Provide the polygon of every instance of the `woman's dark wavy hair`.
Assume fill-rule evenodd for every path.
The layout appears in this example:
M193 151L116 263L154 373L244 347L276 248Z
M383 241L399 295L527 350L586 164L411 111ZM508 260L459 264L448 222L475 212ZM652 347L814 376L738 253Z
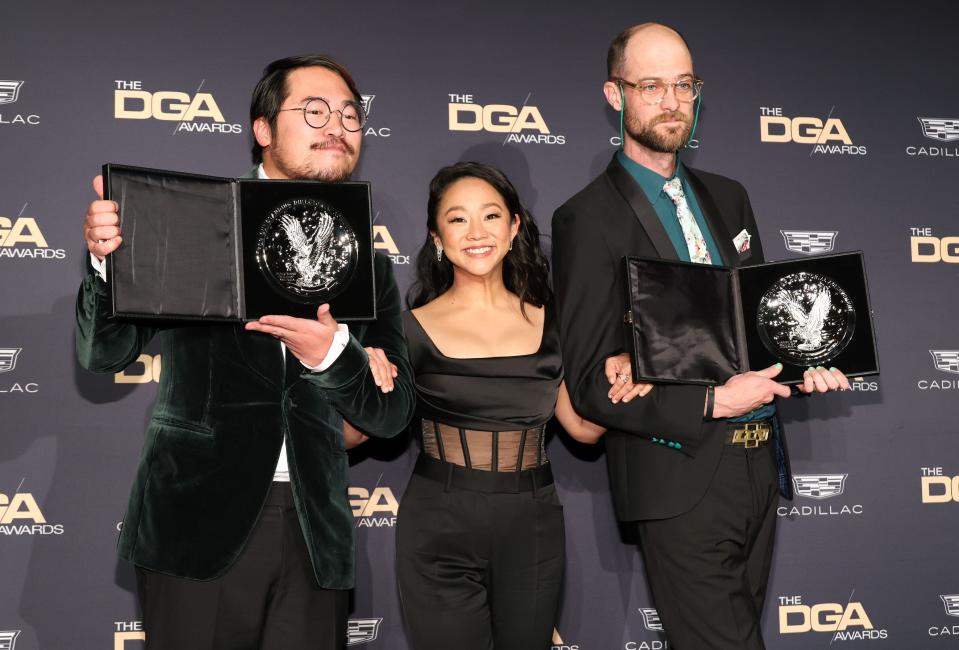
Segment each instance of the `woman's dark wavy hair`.
M427 233L425 242L417 254L415 266L415 280L407 293L407 304L410 309L419 307L431 301L449 289L453 280L452 265L446 257L438 262L433 236L437 231L437 213L440 202L448 189L456 182L464 178L476 178L487 182L501 195L511 216L517 214L520 220L518 232L504 260L503 270L505 287L520 298L524 316L526 303L541 307L552 300L552 293L548 283L549 263L541 248L539 230L532 215L520 199L515 188L504 173L493 166L477 162L461 162L440 169L431 181L427 210Z

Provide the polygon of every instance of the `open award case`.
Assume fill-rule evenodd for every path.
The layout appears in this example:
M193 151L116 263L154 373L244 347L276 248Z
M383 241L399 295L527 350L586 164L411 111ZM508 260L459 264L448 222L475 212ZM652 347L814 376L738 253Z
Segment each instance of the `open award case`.
M873 375L879 372L875 333L862 253L857 251L761 264L737 268L628 256L624 258L627 293L624 321L634 380L711 385L723 384L730 376L781 362L785 367L776 380L788 384L802 383L804 369L810 366L836 367L849 376Z
M111 164L103 165L105 198L118 202L122 245L107 257L108 284L112 293L113 315L121 318L172 321L244 322L269 314L314 318L318 305L329 302L334 319L345 321L371 320L376 318L370 187L366 182L326 183L322 182L225 178Z

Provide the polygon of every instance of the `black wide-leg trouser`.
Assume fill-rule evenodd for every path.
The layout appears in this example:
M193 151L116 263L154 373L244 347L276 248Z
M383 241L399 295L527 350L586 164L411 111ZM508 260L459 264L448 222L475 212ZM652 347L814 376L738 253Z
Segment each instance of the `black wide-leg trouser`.
M396 537L396 567L401 603L413 649L418 650L453 648L461 650L549 650L562 586L565 560L565 535L563 513L548 466L521 472L494 472L466 469L421 456L399 509Z

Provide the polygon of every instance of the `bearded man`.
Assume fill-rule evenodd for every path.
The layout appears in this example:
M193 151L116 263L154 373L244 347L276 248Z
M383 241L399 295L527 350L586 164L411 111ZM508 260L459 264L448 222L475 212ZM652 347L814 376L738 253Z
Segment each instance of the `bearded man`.
M117 372L135 360L153 336L160 339L162 363L157 399L147 429L118 544L118 556L134 564L148 650L214 650L218 648L336 650L345 646L349 598L354 576L353 519L347 498L348 467L343 429L345 419L370 435L389 437L403 431L413 413L413 392L397 287L389 259L378 253L374 262L377 320L353 326L337 323L327 304L318 308L316 320L275 314L244 325L147 326L110 319L110 295L102 259L122 245L117 202L102 200L102 178L93 181L100 199L89 204L83 233L91 258L77 299L76 350L81 365L94 372ZM324 55L283 58L268 65L252 94L250 118L254 136L252 178L345 181L359 161L365 117L356 83L345 67ZM391 364L397 369L393 379L382 380L373 374Z
M557 210L552 222L554 278L567 386L576 412L607 427L606 447L612 495L617 519L637 529L649 584L669 641L678 650L763 648L759 625L770 566L779 494L792 497L784 439L773 399L790 396L790 389L774 380L782 365L730 377L722 386L656 384L646 397L615 405L606 397L609 388L603 371L605 358L624 351L625 274L622 270L622 256L631 255L731 266L763 262L762 245L744 186L732 179L684 166L676 156L690 139L703 82L696 76L687 43L674 29L651 22L626 29L613 40L607 56L608 76L603 88L608 104L622 115L623 145L604 172ZM837 369L809 368L798 390L809 394L848 387L848 381Z

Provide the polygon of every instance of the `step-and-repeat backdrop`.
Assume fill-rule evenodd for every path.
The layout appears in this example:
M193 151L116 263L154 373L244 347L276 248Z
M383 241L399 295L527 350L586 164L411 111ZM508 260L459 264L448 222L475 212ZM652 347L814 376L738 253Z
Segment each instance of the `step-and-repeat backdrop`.
M798 495L780 506L776 555L763 623L770 649L877 646L905 649L956 647L959 642L959 438L959 302L959 97L955 35L959 10L952 2L901 3L890 8L858 3L726 4L694 0L670 7L652 3L387 2L75 3L34 0L0 7L0 610L0 649L135 650L144 644L131 568L115 558L114 547L161 364L153 347L117 375L94 376L76 365L73 343L74 300L86 258L80 230L94 175L105 161L235 177L250 169L249 95L266 62L294 53L325 52L344 62L356 76L370 114L358 178L373 182L375 247L390 256L402 289L408 287L414 255L424 238L427 183L438 167L466 158L493 162L508 172L548 235L551 212L604 168L617 146L617 120L601 94L608 43L624 26L652 19L676 26L686 35L705 86L697 138L682 155L688 164L740 179L749 190L769 259L860 249L865 252L883 373L855 380L852 392L783 403ZM553 641L558 650L647 650L667 647L636 548L622 537L611 512L603 447L583 447L556 431L548 446L565 506L568 548L565 594ZM353 455L349 495L355 516L358 564L348 643L373 649L407 649L397 601L393 567L394 522L414 456L407 440L370 446Z

